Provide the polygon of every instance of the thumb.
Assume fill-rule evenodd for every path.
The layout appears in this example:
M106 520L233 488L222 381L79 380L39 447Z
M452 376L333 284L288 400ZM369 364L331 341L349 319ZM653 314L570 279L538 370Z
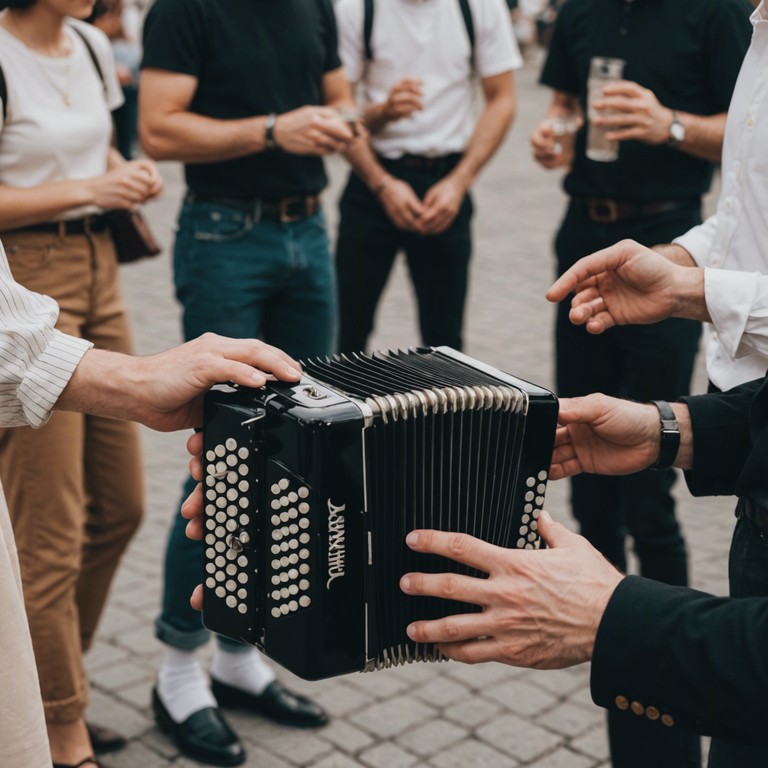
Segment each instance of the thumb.
M589 422L594 421L600 414L602 410L596 401L596 395L590 395L585 397L561 398L559 402L558 421L561 425Z
M549 548L559 548L568 546L574 544L580 537L560 523L555 522L546 510L542 510L539 519L539 533Z

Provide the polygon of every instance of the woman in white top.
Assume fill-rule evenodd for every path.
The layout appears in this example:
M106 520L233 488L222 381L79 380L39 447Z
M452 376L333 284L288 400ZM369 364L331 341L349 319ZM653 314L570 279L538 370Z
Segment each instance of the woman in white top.
M0 0L0 66L5 84L0 121L0 233L15 278L27 288L54 297L61 307L57 329L119 352L132 351L128 322L120 293L114 245L102 212L139 205L160 192L161 184L155 164L147 160L127 162L111 147L112 127L110 112L122 102L108 40L101 32L83 22L93 11L94 0ZM83 715L89 698L81 654L90 646L118 562L142 515L143 494L139 448L135 427L119 422L64 412L55 414L44 428L0 429L0 478L6 491L19 552L25 601L34 645L54 765L96 767L91 740Z

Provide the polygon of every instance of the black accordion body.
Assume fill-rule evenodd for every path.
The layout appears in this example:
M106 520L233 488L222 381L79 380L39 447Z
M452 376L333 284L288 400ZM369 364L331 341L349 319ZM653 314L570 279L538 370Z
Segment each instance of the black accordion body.
M271 383L259 390L219 386L206 397L204 435L204 624L213 631L253 644L297 675L309 680L441 657L434 646L412 642L405 633L409 622L480 609L446 600L405 596L399 589L399 578L408 571L475 573L442 558L413 553L404 543L407 532L421 527L468 533L503 547L538 548L537 519L543 504L557 418L557 401L551 392L492 368L448 348L344 356L305 362L301 383Z

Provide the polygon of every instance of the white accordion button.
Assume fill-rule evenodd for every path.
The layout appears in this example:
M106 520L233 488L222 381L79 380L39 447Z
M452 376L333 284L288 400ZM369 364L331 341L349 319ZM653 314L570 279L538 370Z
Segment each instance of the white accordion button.
M242 572L238 574L237 579L240 584L244 584L248 582L248 574Z
M271 567L274 571L275 570L279 569L281 566L281 561L276 559L275 559L271 561Z
M295 553L291 553L291 555L287 558L288 560L288 564L293 565L297 564L299 560L298 555Z
M276 607L272 609L271 613L274 618L279 618L281 615L280 608Z
M311 602L311 600L309 596L304 595L300 597L298 602L300 606L305 608L310 606Z
M533 477L528 477L526 480L526 484L528 487L532 487L536 484L536 479Z
M220 458L223 458L226 452L225 446L220 444L215 447L214 452L215 450L215 455Z
M283 478L278 482L279 488L281 491L286 490L289 486L289 481L287 478Z
M238 503L241 508L244 509L248 507L249 505L248 499L245 497L241 497Z
M306 563L302 563L299 567L299 570L300 574L304 575L308 574L310 570L310 566Z
M228 438L225 443L226 450L233 451L237 448L237 443L235 439L233 438Z
M247 465L243 464L242 464L238 466L238 470L239 474L243 476L248 474L248 469Z
M237 473L234 471L228 471L226 477L227 482L233 485L237 483L238 477Z
M246 605L241 603L238 607L238 612L244 615L247 611L247 607Z
M249 482L246 480L241 480L238 484L238 488L242 493L246 493L249 490L250 486ZM235 480L230 481L233 483L237 480L235 475Z
M279 485L276 483L272 485L270 489L272 494L276 496L280 494L280 489Z
M280 590L280 594L283 599L287 599L290 595L290 590L286 587L285 587Z
M289 602L289 609L292 613L293 612L297 611L299 606L298 605L297 601L293 600Z
M299 557L302 559L308 559L309 557L309 550L305 548L304 548L299 551Z
M309 504L305 502L303 502L299 504L298 509L300 513L305 514L309 512L310 508Z
M220 598L224 598L226 596L226 592L223 586L217 586L215 590L215 594Z
M310 540L310 535L307 533L302 533L299 537L299 542L302 544L308 544Z
M280 613L283 615L287 615L289 612L289 608L287 604L283 603L280 607Z
M271 583L276 586L279 586L280 582L280 578L279 575L273 575L271 579Z
M303 499L307 498L309 495L309 489L303 486L299 488L297 492L299 497Z
M533 501L535 495L533 491L530 491L526 492L524 497L526 501L530 502Z
M517 548L521 548L525 546L525 542L526 543L524 538L520 538L517 542Z
M237 595L241 600L246 598L248 594L247 590L243 588L242 588L238 590Z
M226 567L226 571L227 575L232 576L236 575L237 571L237 566L233 563L229 563Z
M298 594L299 590L298 586L295 584L291 584L288 588L289 595L290 595L294 596Z
M538 478L540 481L544 481L547 479L548 475L547 471L541 470L538 474Z
M310 526L310 522L308 518L304 517L302 518L301 518L298 524L301 529L306 529Z
M279 515L273 515L271 518L271 522L273 526L277 526L281 524L281 520Z
M298 496L296 492L292 491L288 494L288 498L291 504L292 503L296 503L298 500Z
M295 580L298 576L299 575L297 569L293 568L288 571L288 575L291 580Z
M229 595L226 599L226 603L228 607L232 608L236 607L237 603L237 600L235 596L231 595Z
M279 519L280 523L286 523L290 520L290 515L289 511L284 511L280 513Z
M309 581L305 579L304 579L300 581L298 586L301 591L307 591L309 587Z
M216 588L215 587L215 583L216 585L215 579L211 577L210 577L206 579L206 587L210 589Z
M206 453L206 458L208 462L210 462L215 461L216 457L216 453L212 450L208 450Z
M271 546L271 552L274 556L275 555L279 554L281 551L281 546L276 544Z
M238 451L238 454L239 458L244 460L248 458L249 454L249 450L245 447L241 447Z
M238 462L237 458L235 455L231 454L226 457L226 462L227 466L232 467L236 466Z

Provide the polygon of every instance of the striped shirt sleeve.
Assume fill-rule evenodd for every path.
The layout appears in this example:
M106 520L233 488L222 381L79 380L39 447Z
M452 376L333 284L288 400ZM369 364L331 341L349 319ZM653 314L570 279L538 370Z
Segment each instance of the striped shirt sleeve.
M3 247L0 243L0 426L30 425L34 427L42 426L48 419L52 409L86 351L93 346L90 342L63 334L54 328L58 315L58 306L53 299L28 290L14 281Z

